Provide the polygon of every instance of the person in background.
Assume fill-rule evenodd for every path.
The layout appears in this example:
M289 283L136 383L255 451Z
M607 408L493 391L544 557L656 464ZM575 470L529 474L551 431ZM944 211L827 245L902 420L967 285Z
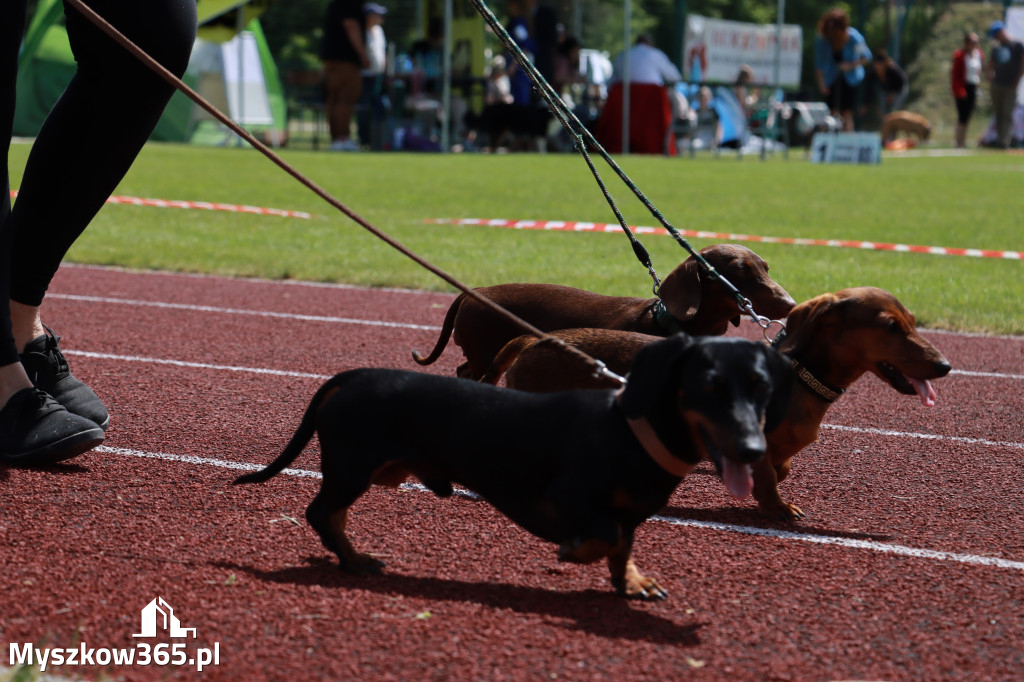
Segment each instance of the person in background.
M370 66L365 43L365 24L363 8L359 0L332 0L327 8L320 54L324 70L326 97L326 113L332 141L330 149L334 151L357 151L359 146L350 138L352 117L363 88L361 70Z
M850 25L849 18L845 10L835 8L826 12L819 20L814 45L814 60L818 87L828 103L832 114L842 120L843 130L849 132L855 130L853 113L857 102L859 89L865 77L865 66L872 58L862 34Z
M1012 143L1013 123L1013 113L1016 103L1018 85L1024 73L1024 44L1011 39L1003 21L994 21L990 27L987 35L995 41L991 51L987 71L995 120L998 146L1007 150Z
M954 52L951 69L951 83L957 111L957 123L955 131L956 148L965 148L967 129L976 104L977 90L980 83L984 61L984 56L979 47L979 39L977 33L970 31L964 31L963 46Z
M587 81L581 72L580 60L581 56L581 45L575 37L568 36L561 41L556 49L551 84L556 93L565 96L574 84L583 84Z
M19 52L26 24L28 0L6 0L0 4L0 125L5 139L0 202L0 462L16 466L42 466L72 458L101 444L110 419L106 408L96 393L73 375L52 331L42 323L41 308L49 284L64 256L121 181L152 132L175 89L69 5L65 7L66 29L76 64L76 71L35 137L13 207L10 196L9 154L13 125ZM179 0L152 0L142 3L113 0L90 0L88 6L178 77L186 71L197 29L196 4Z
M410 57L416 70L423 73L429 79L437 79L440 75L443 58L444 36L444 26L442 18L432 17L428 23L427 35L414 42L410 50Z
M514 100L511 91L511 85L504 55L495 55L491 60L485 96L485 105L502 104L512 104Z
M634 153L676 155L676 147L672 125L672 106L666 89L681 80L681 74L664 52L654 46L650 34L641 34L629 52L629 152ZM625 77L625 52L613 60L613 76L608 98L599 120L595 136L610 153L621 153L623 148L622 134L623 84Z
M881 112L883 116L897 110L902 110L909 93L909 80L906 73L887 53L884 49L878 49L873 56L873 80L877 83L880 93Z
M554 71L554 63L559 42L560 30L557 15L552 8L539 4L537 0L522 0L524 12L528 23L530 35L534 43L534 63L539 73L549 82L553 81Z
M753 82L754 74L753 68L747 64L742 64L737 75L736 81L733 87L733 92L736 98L743 110L745 117L749 119L759 99L759 93L756 89L751 91L750 87Z
M387 13L387 8L375 2L368 2L363 5L365 25L365 46L368 64L362 71L362 90L359 104L358 127L360 143L376 151L382 148L383 125L388 102L385 90L385 76L387 64L387 43L383 25L384 19Z
M692 149L700 149L717 150L722 141L723 131L721 121L713 104L713 92L709 86L702 86L698 93L698 105L695 111L695 116Z

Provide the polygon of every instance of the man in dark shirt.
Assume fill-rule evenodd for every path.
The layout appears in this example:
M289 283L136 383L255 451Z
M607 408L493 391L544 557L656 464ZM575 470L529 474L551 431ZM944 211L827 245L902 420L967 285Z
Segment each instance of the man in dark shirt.
M332 0L327 8L321 52L325 81L327 118L332 139L331 149L338 151L355 151L359 146L350 138L351 119L362 90L361 70L369 65L365 44L365 22L362 4L356 0Z
M870 74L877 83L880 90L880 102L883 116L897 110L901 110L909 93L909 79L901 67L882 49L874 51L873 60L873 72Z
M1016 103L1018 85L1024 73L1024 44L1011 39L1002 21L994 21L988 30L988 37L996 39L987 66L987 76L991 84L990 89L997 134L998 145L1003 148L1009 148L1012 140L1013 124L1013 113Z

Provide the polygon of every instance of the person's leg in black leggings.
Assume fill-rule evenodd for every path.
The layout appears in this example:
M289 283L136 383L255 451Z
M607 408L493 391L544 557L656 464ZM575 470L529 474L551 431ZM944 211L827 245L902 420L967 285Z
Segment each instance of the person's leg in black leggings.
M58 362L59 351L53 338L47 336L40 319L40 307L49 283L68 249L90 222L131 165L156 124L174 89L71 8L65 7L68 34L79 69L49 115L33 144L14 206L0 214L0 384L0 408L31 383L19 356L31 342L41 352L25 354L48 358L51 366ZM88 5L173 72L182 75L187 65L196 31L195 0L151 0L141 3L118 0L88 0ZM14 105L13 79L16 72L17 47L24 24L24 0L9 0L0 7L0 118L9 143ZM72 378L57 389L69 396L74 413L85 390L105 418L103 406L85 386ZM10 444L3 441L4 409L0 409L0 456L12 461ZM63 459L50 447L46 459ZM6 154L3 174L7 175Z

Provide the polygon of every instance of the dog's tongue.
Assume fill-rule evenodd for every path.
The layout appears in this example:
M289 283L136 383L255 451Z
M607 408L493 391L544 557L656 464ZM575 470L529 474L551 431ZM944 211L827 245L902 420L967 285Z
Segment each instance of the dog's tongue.
M934 407L937 395L931 383L927 380L921 380L907 377L919 396L923 405L927 407Z
M743 499L750 495L753 487L752 470L750 465L737 463L733 462L727 458L722 457L722 479L729 493L738 499Z

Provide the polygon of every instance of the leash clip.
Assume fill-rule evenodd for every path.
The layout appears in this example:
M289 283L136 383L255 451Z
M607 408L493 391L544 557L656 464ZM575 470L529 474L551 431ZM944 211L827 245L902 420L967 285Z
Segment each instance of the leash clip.
M594 370L591 377L599 379L605 378L615 382L621 387L626 386L626 379L608 369L606 364L602 361L597 359L593 359Z
M741 311L747 315L766 332L773 323L774 321L765 316L759 315L754 311L752 302L747 298L743 297L739 306Z
M787 334L786 325L780 320L770 320L768 325L763 327L763 335L765 340L774 348L778 348L785 339ZM779 330L775 336L770 338L769 331L774 325L778 325Z

